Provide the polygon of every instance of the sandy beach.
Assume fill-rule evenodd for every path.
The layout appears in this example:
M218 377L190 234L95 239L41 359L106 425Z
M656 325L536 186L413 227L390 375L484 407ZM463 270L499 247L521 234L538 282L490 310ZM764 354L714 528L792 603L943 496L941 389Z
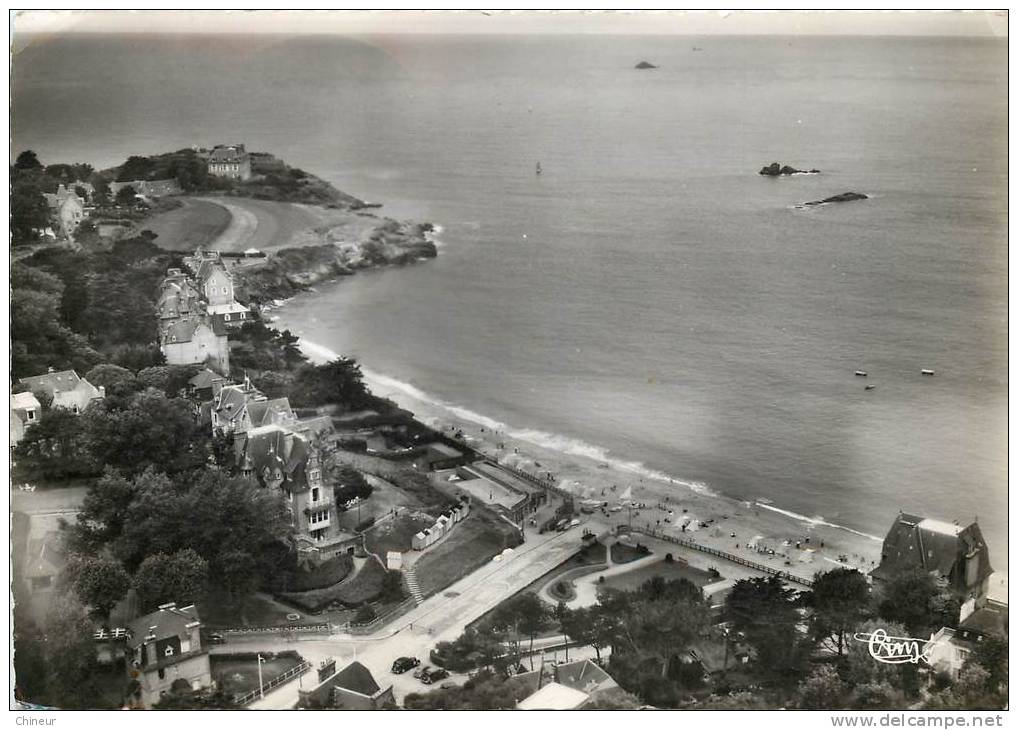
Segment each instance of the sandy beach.
M641 507L607 512L612 524L630 524L634 527L648 527L744 557L807 578L842 565L868 572L879 562L881 542L875 535L867 535L821 522L792 517L759 502L741 501L714 493L699 485L689 485L587 446L550 447L557 439L541 432L514 429L459 407L427 401L418 390L372 371L370 365L364 369L365 381L373 393L390 399L428 425L451 435L461 434L466 443L500 462L542 477L551 476L560 487L579 497L607 501L610 509L629 488L633 499ZM314 362L324 362L335 354L314 343L302 341L303 352ZM874 532L882 531L884 526L874 526Z

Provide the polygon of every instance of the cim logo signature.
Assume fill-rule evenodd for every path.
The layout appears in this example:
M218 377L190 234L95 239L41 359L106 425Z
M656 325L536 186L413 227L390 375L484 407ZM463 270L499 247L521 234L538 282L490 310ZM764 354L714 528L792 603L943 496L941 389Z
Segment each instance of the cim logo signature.
M884 629L877 629L872 633L855 633L854 638L858 641L867 643L870 656L879 662L887 664L904 664L908 663L917 664L921 661L929 664L931 655L936 646L935 641L915 638L889 636Z

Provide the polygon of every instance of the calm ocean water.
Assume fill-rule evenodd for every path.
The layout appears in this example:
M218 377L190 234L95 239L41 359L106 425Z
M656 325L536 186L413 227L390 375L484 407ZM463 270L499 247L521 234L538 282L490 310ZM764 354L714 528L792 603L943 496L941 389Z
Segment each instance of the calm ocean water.
M423 266L361 274L284 307L284 321L315 342L358 357L368 368L520 429L541 430L570 451L600 450L726 494L769 500L779 507L881 535L899 508L950 520L980 519L997 567L1006 567L1007 433L1006 42L931 38L514 38L378 37L362 39L89 37L39 41L15 58L13 149L33 148L44 161L118 162L130 154L233 140L273 152L399 214L441 224L441 257ZM755 173L774 160L823 170L823 175L771 180ZM850 190L867 193L868 201L802 211L793 205ZM642 58L661 66L652 72L631 69ZM855 369L869 371L867 393Z

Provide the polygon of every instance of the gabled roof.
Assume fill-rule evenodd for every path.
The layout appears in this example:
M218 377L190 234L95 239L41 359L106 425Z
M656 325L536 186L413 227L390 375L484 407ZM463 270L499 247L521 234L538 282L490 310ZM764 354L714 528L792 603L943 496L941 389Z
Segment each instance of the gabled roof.
M247 402L247 410L253 428L279 423L296 421L296 417L286 397L271 400L251 401Z
M57 371L40 375L21 378L19 382L24 383L32 392L45 392L51 399L56 392L73 390L77 386L81 379L74 370Z
M311 455L311 448L303 437L277 425L268 425L249 430L234 442L236 451L238 466L244 470L250 470L265 481L282 481L281 487L292 492L301 491L307 488L306 467L308 459Z
M536 692L523 700L517 705L517 709L524 710L568 710L577 709L587 702L589 698L586 693L563 685L556 682L552 682L544 686Z
M986 544L976 522L964 527L959 525L921 517L900 512L884 540L881 563L870 574L879 579L886 579L901 573L917 569L936 573L941 577L949 580L954 588L970 588L981 583L992 573ZM974 579L965 574L965 559L978 557L978 569Z
M293 429L305 436L308 440L313 441L325 434L330 433L335 429L330 416L325 415L299 420L293 425Z
M988 602L976 610L960 623L959 629L971 631L981 634L1003 638L1008 638L1008 606L994 602Z
M589 695L597 691L617 688L619 686L611 676L590 659L558 665L555 669L555 677L557 682L568 687L579 690Z
M210 389L214 381L224 379L222 376L206 367L188 381L191 386L197 390Z
M228 278L232 277L218 256L204 257L198 265L195 275L199 282L204 284L208 278L218 271L222 273Z
M229 385L223 387L213 401L212 410L218 418L229 421L237 421L245 411L245 406L249 400L260 395L254 388L247 388L242 385Z
M157 641L171 637L187 638L189 634L189 627L196 622L201 622L195 605L178 608L171 603L166 606L133 621L129 626L131 637L128 642L129 646L133 648L152 640Z
M199 316L189 316L170 323L163 331L163 344L177 344L191 342L199 330L203 327L210 330L215 336L226 336L226 332L223 326L214 318L207 318Z
M40 409L41 405L33 393L29 391L13 394L11 397L11 410L19 410Z
M328 683L334 687L339 687L346 690L370 697L378 693L381 689L368 669L358 661L354 661L335 675Z

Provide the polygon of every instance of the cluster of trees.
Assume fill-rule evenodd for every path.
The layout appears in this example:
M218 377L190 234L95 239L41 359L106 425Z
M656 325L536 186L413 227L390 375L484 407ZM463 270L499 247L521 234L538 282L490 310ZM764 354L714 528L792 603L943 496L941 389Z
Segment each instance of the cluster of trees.
M51 248L42 250L12 266L11 312L12 376L16 378L45 372L48 366L58 369L74 368L80 373L103 361L137 369L164 362L157 346L157 328L154 308L157 285L176 257L154 245L154 234L143 232L139 237L118 241L109 251L86 253Z
M601 590L596 604L571 610L563 604L550 610L534 595L524 594L505 603L475 627L469 627L456 641L439 643L431 658L449 669L463 671L479 667L490 667L475 696L469 691L452 691L413 698L416 707L466 707L468 701L484 702L520 662L524 642L549 629L594 648L598 662L610 647L609 671L619 684L642 702L662 707L686 706L695 697L699 708L726 709L761 709L787 707L810 709L893 709L919 704L932 709L985 709L1005 706L1007 694L1007 642L984 637L957 681L931 676L913 664L891 665L874 662L865 644L851 639L855 633L871 633L879 627L896 636L928 636L942 626L958 623L958 599L929 573L906 573L872 591L866 577L852 569L837 569L818 576L811 591L795 592L776 577L737 581L723 605L723 632L713 629L710 610L699 589L687 580L666 581L657 576L634 591ZM733 662L711 678L696 658L709 643L720 641ZM751 661L748 667L733 661L738 648L748 649Z
M10 198L10 225L12 236L12 245L17 246L37 241L42 233L50 224L50 213L43 193L55 193L61 184L68 186L76 182L87 182L93 185L96 197L100 198L108 194L108 184L91 166L85 163L43 165L34 151L26 150L19 154L10 170L11 193ZM82 199L87 197L86 190L80 186L75 191Z
M227 454L217 452L208 430L195 423L192 402L179 396L179 390L195 372L195 366L153 366L135 373L107 362L85 372L85 378L94 385L107 387L107 398L92 402L80 416L61 408L50 408L43 393L36 394L44 407L39 420L14 449L17 477L30 481L57 481L71 478L96 477L108 466L119 469L125 474L134 475L150 467L173 474L199 469L217 456L226 464Z

